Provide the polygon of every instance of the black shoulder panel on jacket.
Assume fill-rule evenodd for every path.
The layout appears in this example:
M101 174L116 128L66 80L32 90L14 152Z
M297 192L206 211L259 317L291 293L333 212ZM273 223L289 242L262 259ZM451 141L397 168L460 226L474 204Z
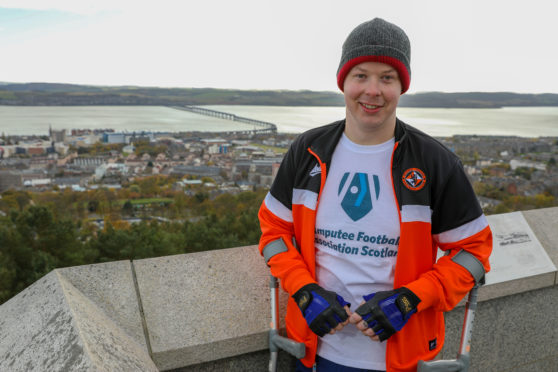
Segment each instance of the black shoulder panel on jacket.
M421 205L430 206L432 213L432 233L435 234L450 230L475 219L483 213L458 157L437 140L415 128L402 123L405 127L405 135L401 142L400 150L397 156L399 163L394 165L394 182L399 184L399 197L400 205Z
M310 148L319 156L322 161L328 163L330 159L323 159L322 156L327 156L334 150L329 147L331 142L335 145L333 137L342 133L344 120L312 129L303 133L296 138L291 145L281 164L279 170L270 190L272 196L278 200L286 207L292 210L292 189L304 189L319 193L321 182L321 170L318 161L308 150Z

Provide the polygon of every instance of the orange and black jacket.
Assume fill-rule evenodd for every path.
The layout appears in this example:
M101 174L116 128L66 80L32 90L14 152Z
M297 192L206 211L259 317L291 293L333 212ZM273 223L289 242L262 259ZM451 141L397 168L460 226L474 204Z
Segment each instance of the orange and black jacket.
M444 340L444 327L443 312L451 310L489 269L488 258L492 250L492 234L458 157L433 138L397 119L395 133L395 143L391 160L392 183L398 206L400 226L400 236L393 288L405 286L421 299L417 312L401 330L387 340L386 365L388 371L414 371L419 360L430 360L441 350ZM262 233L259 247L273 275L279 279L284 290L291 295L307 284L316 283L314 237L316 213L334 150L344 130L344 120L303 133L295 140L283 160L273 184L260 209L259 216ZM317 346L317 337L310 329L292 297L287 304L286 326L289 337L306 344L306 356L301 361L309 368L314 363ZM436 260L438 247L447 254Z

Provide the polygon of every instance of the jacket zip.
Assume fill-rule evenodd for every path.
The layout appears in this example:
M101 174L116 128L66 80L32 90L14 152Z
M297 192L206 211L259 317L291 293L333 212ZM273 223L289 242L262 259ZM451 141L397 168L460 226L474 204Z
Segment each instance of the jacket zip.
M316 203L314 221L314 230L315 228L315 221L318 207L326 179L326 170L327 172L326 164L322 162L319 156L313 151L308 146L308 152L314 156L317 160L320 166L321 171L320 178L320 189L317 198ZM314 361L313 368L313 372L317 371L316 370L316 361L317 346L318 340L315 334L313 338ZM313 251L315 256L315 245ZM314 268L314 274L315 272L315 267ZM315 261L314 264L315 265Z
M393 176L394 161L395 153L399 145L399 140L394 145L390 163L390 175L392 187L393 193L394 191L394 196L396 207L398 214L400 230L400 236L401 234L401 223L402 225L401 216L401 212L399 206L399 201L397 193L395 189L395 184ZM389 370L388 365L389 365L388 360L389 355L389 351L391 343L387 340L385 357L386 371ZM397 266L397 261L396 264ZM394 280L395 282L395 277Z
M395 143L394 148L392 153L390 165L390 176L396 204L396 207L398 212L400 227L401 225L401 213L399 203L399 196L396 191L395 187L395 183L393 177L394 159L395 153L399 145L399 141Z
M322 192L323 188L325 184L327 168L326 170L326 164L322 162L319 156L309 147L308 148L308 152L312 154L317 160L320 166L321 172L320 177L321 175L321 181L320 188L317 199L316 210L317 212L317 208Z

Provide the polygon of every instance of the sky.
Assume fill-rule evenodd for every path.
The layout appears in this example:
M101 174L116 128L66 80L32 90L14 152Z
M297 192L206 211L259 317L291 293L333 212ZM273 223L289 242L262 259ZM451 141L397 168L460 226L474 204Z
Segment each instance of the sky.
M337 0L194 0L0 0L0 82L46 82L119 86L124 85L166 87L210 87L214 88L337 91L336 76L343 41L355 26L374 17L381 17L403 28L411 40L411 93L430 91L453 92L482 91L505 91L523 93L558 93L558 56L556 19L558 2L550 0L460 0L383 0Z

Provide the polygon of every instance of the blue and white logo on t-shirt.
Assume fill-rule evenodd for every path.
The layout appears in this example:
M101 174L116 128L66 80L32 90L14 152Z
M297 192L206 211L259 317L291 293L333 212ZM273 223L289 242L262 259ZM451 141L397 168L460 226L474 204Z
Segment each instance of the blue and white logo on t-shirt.
M370 186L367 173L355 173L349 185L341 202L342 208L353 221L357 221L367 215L373 208ZM380 191L379 179L377 175L373 175L374 188L376 201L378 199ZM340 195L350 175L350 172L345 172L342 178L338 190L338 195Z

